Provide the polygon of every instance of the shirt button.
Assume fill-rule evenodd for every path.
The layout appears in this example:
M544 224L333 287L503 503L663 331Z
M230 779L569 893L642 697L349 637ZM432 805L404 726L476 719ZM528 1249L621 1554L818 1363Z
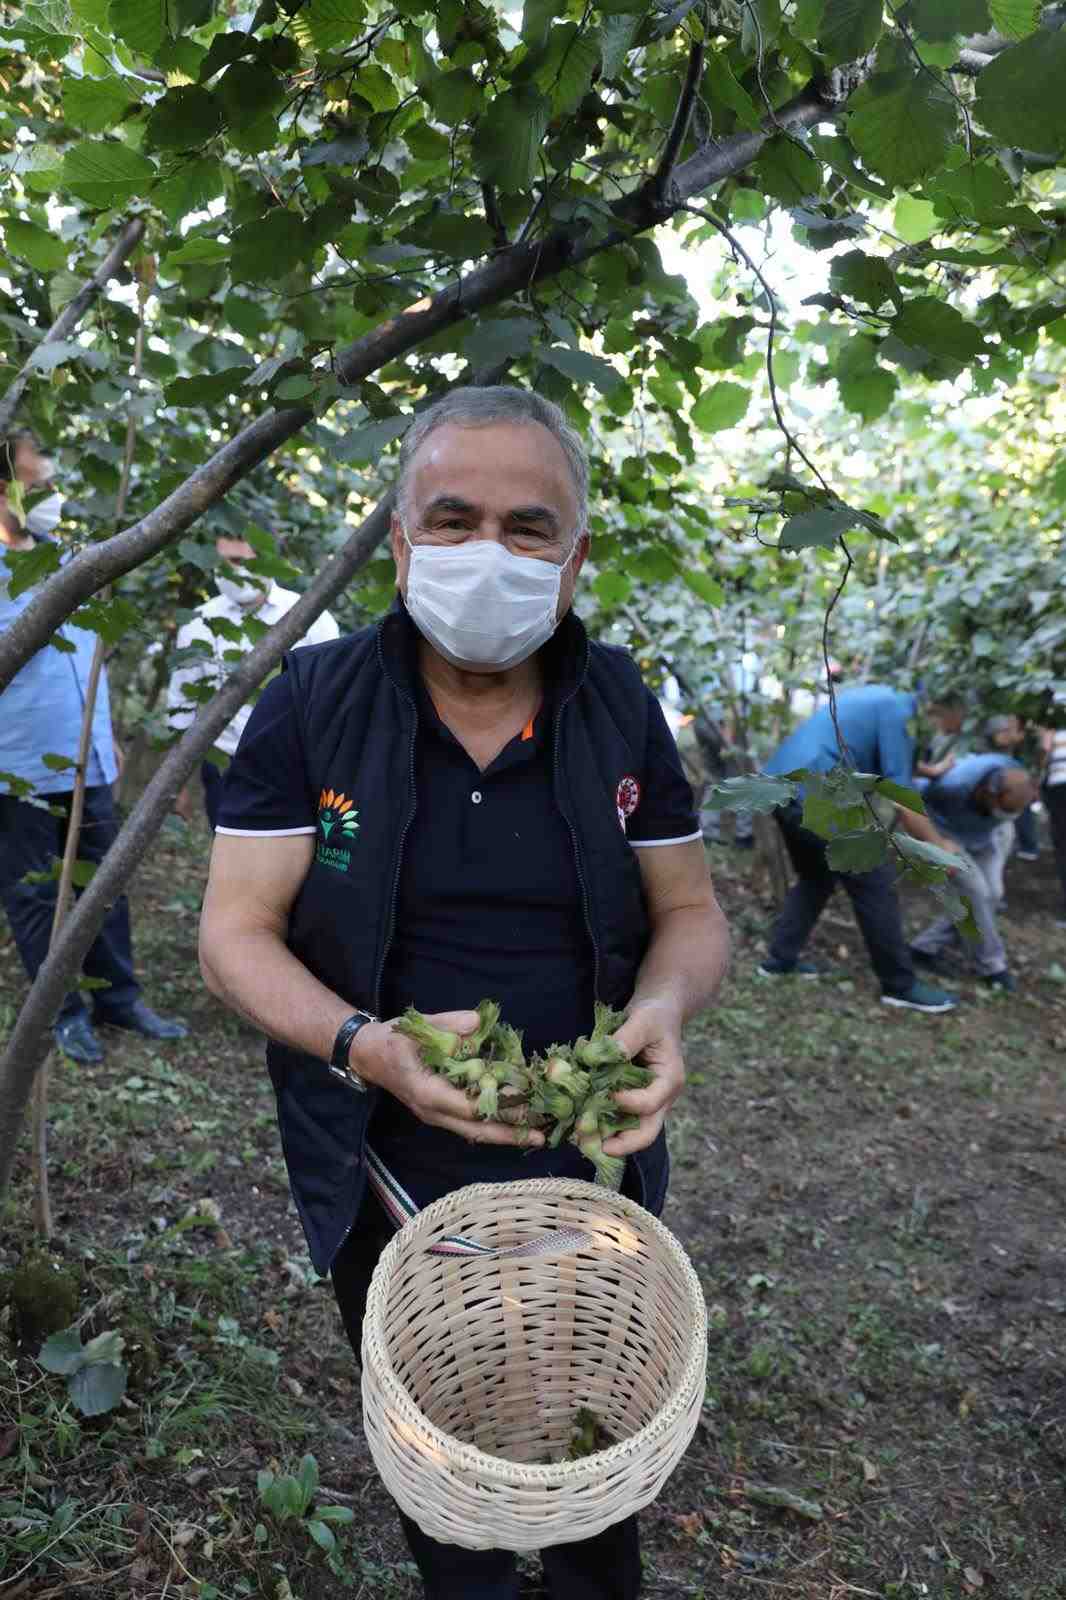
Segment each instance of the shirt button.
M474 790L471 794L471 799L474 804L480 804L482 800L482 793L478 790Z

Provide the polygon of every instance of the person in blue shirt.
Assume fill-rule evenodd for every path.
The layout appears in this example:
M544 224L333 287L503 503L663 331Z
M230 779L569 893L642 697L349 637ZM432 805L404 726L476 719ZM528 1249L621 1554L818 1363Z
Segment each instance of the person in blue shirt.
M976 972L990 986L1012 992L1017 985L1007 967L1005 948L995 919L1002 888L1002 854L999 836L1004 823L1012 824L1036 796L1036 784L1022 766L1003 754L966 756L938 780L919 781L927 811L941 831L960 848L962 864L954 879L959 889L969 899L978 931L978 943L968 948ZM959 942L959 931L948 916L939 917L914 940L910 949L915 960L939 971L941 954Z
M0 794L0 897L27 974L32 980L48 952L56 899L56 882L27 882L27 875L47 874L64 850L87 681L97 636L67 623L58 631L57 640L28 661L0 696L0 783L8 792ZM181 1038L187 1031L182 1024L158 1016L144 1001L134 972L128 905L123 897L113 905L83 964L85 976L105 980L107 987L94 990L94 1020L158 1039ZM12 623L38 592L34 586L13 597L9 591L8 551L28 550L48 535L35 515L50 502L39 502L25 518L17 495L8 493L12 480L31 495L52 473L32 433L24 431L0 439L0 632ZM110 786L117 776L106 676L101 673L92 726L79 858L95 863L101 860L118 832ZM85 1064L102 1060L103 1051L80 991L67 995L55 1024L56 1041L64 1054ZM57 771L46 758L62 756L71 764Z
M775 815L797 877L770 937L768 954L758 969L762 976L819 977L818 967L800 959L803 947L838 883L847 891L873 966L882 986L883 1004L931 1013L949 1012L957 1003L956 997L919 980L904 935L893 867L887 863L865 873L837 873L828 866L826 841L803 826L800 799L778 808ZM765 766L768 774L784 775L802 769L821 774L845 762L859 772L876 774L906 787L911 784L914 765L914 722L918 707L917 696L880 685L865 685L836 694L836 726L831 705L824 705L788 736ZM900 822L912 836L952 849L924 817L899 807Z

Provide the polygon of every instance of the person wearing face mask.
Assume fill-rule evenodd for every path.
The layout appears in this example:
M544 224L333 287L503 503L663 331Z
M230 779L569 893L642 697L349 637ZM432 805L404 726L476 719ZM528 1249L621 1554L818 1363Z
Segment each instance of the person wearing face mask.
M970 901L978 933L977 943L963 946L984 984L1012 993L1017 985L1007 966L1005 947L997 926L996 913L1001 891L1001 854L998 833L1006 822L1012 824L1036 796L1036 785L1027 771L1010 757L998 754L966 756L938 779L917 781L929 816L943 834L958 847L962 864L954 876L955 885ZM910 945L915 962L939 971L944 953L962 942L957 928L947 915L935 920Z
M175 648L179 663L168 684L167 718L170 726L178 733L190 724L203 701L204 688L220 689L234 664L234 652L247 653L255 641L243 627L250 616L268 628L282 619L301 596L247 570L245 564L255 559L255 548L245 540L220 535L214 542L220 565L214 580L217 594L199 605L194 616L178 632ZM238 746L252 709L248 704L239 710L217 739L211 757L200 765L205 809L210 828L215 829L221 795L222 773ZM324 644L338 638L340 629L328 611L318 617L298 644ZM187 787L179 798L175 809L188 820L192 808ZM230 637L210 625L220 623L241 629L240 638Z
M64 852L86 690L97 635L66 622L58 632L65 648L47 646L24 665L0 696L0 773L15 779L0 796L0 896L25 970L32 980L48 952L55 907L56 881L28 882L29 875L47 874ZM104 1053L94 1022L119 1027L155 1040L181 1039L187 1031L183 1024L159 1016L144 1002L134 969L128 904L124 896L113 905L85 960L84 975L105 981L106 987L94 989L92 1019L81 992L75 989L64 1001L55 1024L55 1039L63 1054L82 1063L100 1062ZM62 496L37 497L54 472L32 432L24 430L0 439L0 631L11 624L38 592L39 585L10 595L8 552L30 551L40 540L48 541L61 513ZM100 676L94 711L78 858L94 863L101 860L118 832L111 787L117 773L106 674ZM68 764L57 771L51 756L62 756Z
M727 965L728 934L710 882L692 797L659 705L626 652L591 641L570 606L589 547L585 449L556 406L534 393L503 387L459 389L420 413L404 438L391 539L399 596L385 619L335 644L295 651L261 696L226 776L201 927L201 966L209 988L265 1032L290 1180L316 1268L328 1271L356 1354L371 1272L394 1226L367 1180L367 1147L418 1207L473 1181L593 1176L593 1167L572 1143L546 1149L542 1133L476 1118L469 1098L423 1068L413 1044L393 1028L409 1003L462 1034L474 1030L478 1000L495 998L531 1053L588 1032L596 998L629 1011L617 1040L653 1070L653 1086L618 1098L638 1125L604 1142L606 1154L626 1157L623 1190L658 1214L667 1188L664 1117L683 1086L682 1021L713 1000ZM544 1551L545 1581L554 1600L634 1600L641 1580L636 1520L632 1517L593 1540ZM518 1583L513 1554L437 1544L405 1516L404 1528L430 1600L514 1600Z

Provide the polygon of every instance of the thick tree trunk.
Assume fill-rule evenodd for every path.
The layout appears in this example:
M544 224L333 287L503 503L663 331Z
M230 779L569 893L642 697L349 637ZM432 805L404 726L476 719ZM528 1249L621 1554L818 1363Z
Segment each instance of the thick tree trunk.
M703 147L664 179L654 174L642 187L610 206L618 224L612 233L589 235L585 224L562 228L542 239L511 246L464 279L394 317L338 353L334 369L345 384L354 385L449 326L503 302L512 295L664 221L700 192L751 165L769 138L834 118L834 91L829 86L812 86L775 114L760 131L740 134ZM0 692L23 664L42 648L64 619L101 587L136 567L169 545L238 481L313 418L310 407L300 406L269 414L249 424L138 523L111 538L84 549L41 586L40 592L0 639Z

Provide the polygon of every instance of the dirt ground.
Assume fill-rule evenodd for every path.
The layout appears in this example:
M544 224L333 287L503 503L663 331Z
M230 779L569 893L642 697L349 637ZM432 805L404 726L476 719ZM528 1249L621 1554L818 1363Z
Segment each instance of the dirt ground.
M726 845L710 855L735 934L735 969L718 1006L688 1031L689 1088L671 1120L673 1182L665 1219L687 1245L703 1281L712 1321L704 1416L685 1460L644 1520L647 1596L759 1596L769 1600L988 1595L1014 1600L1066 1597L1066 1524L1063 1513L1066 1317L1066 934L1055 930L1051 859L1011 866L1005 928L1020 993L993 997L962 974L963 1008L943 1018L882 1009L843 896L832 902L813 947L839 974L813 984L755 976L769 909L750 888L750 858ZM101 1068L53 1064L50 1138L56 1262L74 1273L84 1335L122 1331L131 1375L123 1405L100 1418L78 1418L59 1378L36 1366L37 1335L17 1350L11 1310L0 1313L0 1597L159 1600L404 1599L420 1592L362 1440L354 1372L327 1286L312 1273L289 1199L259 1041L205 994L193 959L206 838L174 821L162 837L133 894L138 959L152 1003L191 1022L190 1040L164 1049L111 1033ZM320 1547L309 1516L279 1520L262 1497L260 1472L292 1472L307 1451L319 1466L313 1506L341 1508ZM30 1188L26 1163L0 1217L0 1273L30 1249ZM6 931L0 936L0 1032L9 1025L24 987ZM908 895L911 926L930 913L929 902Z

